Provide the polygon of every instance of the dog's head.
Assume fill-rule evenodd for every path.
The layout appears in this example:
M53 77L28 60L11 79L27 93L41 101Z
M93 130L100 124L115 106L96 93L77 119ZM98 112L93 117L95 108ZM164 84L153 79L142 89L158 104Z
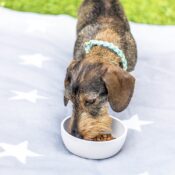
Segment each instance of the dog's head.
M69 66L67 70L65 81L65 89L64 102L66 106L69 100L71 100L73 104L73 113L70 126L71 134L72 134L78 137L83 137L89 139L98 135L98 132L104 132L109 130L111 123L111 121L108 116L107 107L108 101L113 111L119 112L125 109L129 103L133 93L135 79L127 72L123 70L118 66L112 64L99 62L92 62L85 59L80 61L73 60Z

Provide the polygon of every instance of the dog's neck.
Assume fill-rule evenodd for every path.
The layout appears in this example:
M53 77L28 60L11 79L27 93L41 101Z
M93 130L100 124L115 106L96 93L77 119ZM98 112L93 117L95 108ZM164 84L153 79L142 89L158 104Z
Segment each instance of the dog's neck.
M93 62L96 61L104 63L113 64L117 66L121 66L121 60L119 56L110 50L106 48L100 46L96 46L92 48L89 54L86 55L86 58L88 58L88 60ZM121 37L117 36L116 32L110 29L106 29L104 30L99 32L94 39L96 40L100 40L110 42L119 46L120 46L120 38Z
M86 57L89 60L87 61L91 61L92 63L97 61L99 63L104 63L113 64L117 66L120 66L120 58L114 53L108 49L103 47L97 46L95 46Z

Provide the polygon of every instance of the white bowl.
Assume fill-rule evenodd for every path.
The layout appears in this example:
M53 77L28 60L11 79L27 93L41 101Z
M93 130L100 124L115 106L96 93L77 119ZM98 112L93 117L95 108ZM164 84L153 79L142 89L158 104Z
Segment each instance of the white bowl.
M112 128L112 135L115 139L108 141L89 141L77 138L69 134L67 130L70 117L65 118L62 122L61 125L61 134L64 144L69 151L76 155L84 158L93 159L103 159L108 158L114 155L119 152L123 145L125 141L127 133L127 129L123 123L118 119L112 116L111 117L113 121Z

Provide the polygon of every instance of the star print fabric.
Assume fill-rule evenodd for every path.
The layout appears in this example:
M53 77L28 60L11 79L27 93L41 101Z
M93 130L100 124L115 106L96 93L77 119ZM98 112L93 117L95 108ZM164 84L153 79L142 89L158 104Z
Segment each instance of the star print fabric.
M77 175L81 174L86 175L164 175L174 175L174 170L175 160L174 156L175 150L175 105L174 101L175 93L174 89L175 81L175 64L174 60L175 54L175 40L174 35L175 27L171 26L162 27L158 26L150 26L131 23L131 28L138 46L138 60L136 68L132 74L136 77L136 82L134 95L127 109L120 113L115 113L110 108L110 113L114 116L120 118L128 128L128 133L125 145L119 154L111 158L99 161L83 159L74 155L67 151L62 142L60 134L60 122L67 116L71 114L71 103L65 108L63 103L64 81L67 66L72 59L74 43L76 38L76 20L71 17L63 15L55 16L18 12L0 8L0 14L1 18L0 27L0 175Z

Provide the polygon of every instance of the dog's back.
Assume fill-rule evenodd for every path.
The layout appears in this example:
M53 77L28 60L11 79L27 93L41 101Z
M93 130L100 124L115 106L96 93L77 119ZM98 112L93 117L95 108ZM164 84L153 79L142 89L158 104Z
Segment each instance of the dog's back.
M129 24L119 0L85 0L82 4L79 10L78 16L77 31L77 40L75 44L74 55L74 59L78 59L79 60L83 59L83 58L85 54L83 46L85 42L94 39L108 40L107 38L103 38L107 35L109 36L111 31L116 34L112 41L108 42L112 42L118 46L124 52L126 57L128 60L128 71L130 71L134 69L136 63L137 53L135 41L130 31L130 29ZM105 31L103 37L99 38L98 36L97 38L98 33ZM102 34L99 35L102 36ZM107 32L108 29L108 34Z
M116 22L121 25L126 29L124 30L129 30L129 25L126 17L125 16L123 9L119 1L117 0L85 0L82 4L79 10L78 17L77 33L79 33L85 26L94 24L101 21L99 19L106 18L110 19L108 18L115 20L112 22Z

